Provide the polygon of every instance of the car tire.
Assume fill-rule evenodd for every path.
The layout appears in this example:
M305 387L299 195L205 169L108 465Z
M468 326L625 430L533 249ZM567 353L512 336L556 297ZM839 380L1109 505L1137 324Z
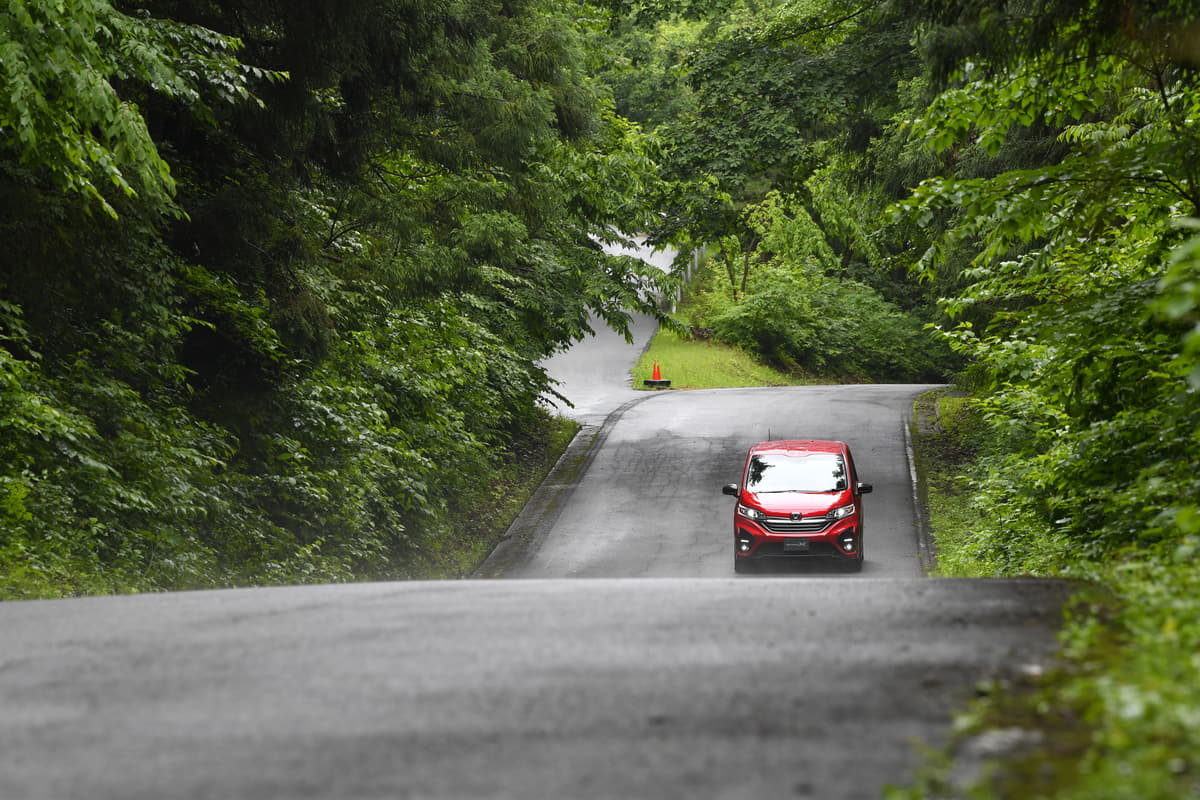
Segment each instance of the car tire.
M756 565L750 560L743 558L737 558L735 555L733 564L735 573L738 574L750 574L756 571L755 568Z
M846 571L854 573L861 572L865 559L865 553L863 552L861 542L858 554L856 558L847 560L843 566Z

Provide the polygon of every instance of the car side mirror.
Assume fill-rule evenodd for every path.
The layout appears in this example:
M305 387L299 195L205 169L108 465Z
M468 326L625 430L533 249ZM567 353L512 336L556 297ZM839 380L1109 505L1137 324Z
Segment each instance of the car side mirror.
M857 485L857 493L861 495L873 492L873 485L868 483L859 482Z
M723 494L737 497L739 493L739 485L735 483L724 485L722 489Z

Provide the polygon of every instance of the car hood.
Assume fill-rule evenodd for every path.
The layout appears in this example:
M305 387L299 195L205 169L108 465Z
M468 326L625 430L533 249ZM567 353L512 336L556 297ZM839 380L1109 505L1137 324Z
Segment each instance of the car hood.
M796 512L805 516L822 515L835 508L843 506L853 501L850 491L831 493L778 492L764 493L745 492L741 501L746 505L759 509L771 516L786 516Z

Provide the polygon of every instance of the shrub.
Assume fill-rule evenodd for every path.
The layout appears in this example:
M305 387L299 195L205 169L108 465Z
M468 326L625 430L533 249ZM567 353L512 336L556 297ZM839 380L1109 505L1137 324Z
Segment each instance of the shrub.
M837 280L818 273L795 269L776 263L759 272L747 293L718 312L707 321L720 340L761 356L772 365L785 369L861 381L884 381L939 382L945 379L953 364L948 348L924 329L920 321L884 300L870 287L853 281Z

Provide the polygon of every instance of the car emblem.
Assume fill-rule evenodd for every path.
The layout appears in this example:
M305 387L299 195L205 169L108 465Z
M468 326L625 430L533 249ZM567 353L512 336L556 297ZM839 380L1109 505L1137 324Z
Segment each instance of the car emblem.
M800 521L802 518L802 514L794 512L790 514L790 519L793 521Z

